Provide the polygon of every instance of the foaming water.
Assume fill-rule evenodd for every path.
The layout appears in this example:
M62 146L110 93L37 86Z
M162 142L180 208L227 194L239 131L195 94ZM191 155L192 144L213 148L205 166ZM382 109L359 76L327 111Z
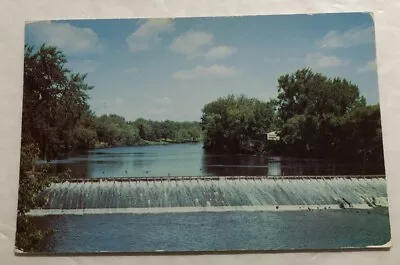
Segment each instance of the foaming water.
M376 204L378 199L387 197L386 190L386 183L384 178L343 178L315 179L309 178L287 179L278 178L274 179L232 179L223 178L203 180L204 179L136 181L132 180L123 181L111 180L92 182L69 182L55 183L42 193L47 202L42 209L119 209L142 208L171 208L184 207L197 209L215 207L229 207L233 208L246 206L305 205L335 205L340 207L351 206L358 204L372 206Z

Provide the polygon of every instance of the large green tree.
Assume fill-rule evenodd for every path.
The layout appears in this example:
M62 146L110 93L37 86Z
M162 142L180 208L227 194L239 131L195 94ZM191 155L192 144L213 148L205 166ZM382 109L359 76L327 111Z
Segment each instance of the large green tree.
M42 45L37 51L31 46L25 46L24 67L23 114L22 127L22 144L38 143L41 158L49 160L56 158L78 148L85 149L93 147L95 133L92 121L93 115L90 111L87 103L88 97L87 92L93 88L85 83L86 74L72 73L66 66L67 60L64 54L55 47ZM78 132L74 131L77 127ZM75 137L79 137L78 141Z
M277 100L279 117L285 122L289 119L297 115L313 116L320 117L331 114L338 116L343 115L355 107L361 105L365 105L365 98L360 95L358 86L345 79L337 78L329 78L320 73L315 73L309 68L306 68L298 70L291 74L287 74L283 75L278 78L278 93Z
M278 115L281 125L281 130L280 134L283 141L282 148L288 154L304 156L337 156L350 155L354 156L359 153L371 155L377 151L377 146L381 146L380 118L379 107L367 106L365 98L360 95L358 86L345 79L337 78L329 78L320 73L314 73L310 68L300 69L293 73L280 76L278 80L278 95L277 99ZM371 151L360 152L367 149Z
M23 101L22 120L22 133L20 163L18 206L16 247L24 251L33 251L37 250L42 239L46 236L47 232L37 230L26 213L34 208L42 206L45 202L44 198L39 196L40 192L52 183L53 178L69 178L68 172L53 176L49 174L50 166L47 164L39 166L35 165L39 159L51 160L65 155L70 151L78 149L87 149L93 146L97 137L94 129L93 116L87 103L88 96L87 92L92 88L85 83L85 75L71 73L65 66L67 62L65 55L56 48L43 45L36 50L31 46L25 46L24 67Z
M357 107L340 119L337 125L336 130L338 133L335 138L336 147L340 155L349 158L359 157L366 163L370 160L383 162L383 145L381 121L380 109L379 104Z
M250 153L256 152L260 153L265 151L267 146L267 133L273 128L274 116L274 103L266 103L254 98L249 98L242 95L238 96L230 95L212 102L205 105L201 119L202 128L205 133L204 146L207 151L216 152L227 152Z
M132 123L128 122L123 117L113 114L108 115L102 115L96 118L96 129L98 137L99 142L103 145L110 146L127 146L134 145L140 143L139 131L136 126Z

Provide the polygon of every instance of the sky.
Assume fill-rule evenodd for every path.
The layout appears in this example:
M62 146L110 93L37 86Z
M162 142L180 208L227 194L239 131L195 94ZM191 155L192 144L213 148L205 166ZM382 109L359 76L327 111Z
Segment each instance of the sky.
M131 120L141 117L154 120L199 120L204 105L218 98L230 94L243 94L266 101L277 96L277 80L280 75L291 73L300 68L309 67L315 72L323 73L328 76L345 78L359 86L360 93L366 97L368 103L373 104L378 102L378 95L375 48L374 21L368 13L342 13L337 14L253 16L242 17L131 19L44 21L26 24L25 43L37 47L44 43L56 46L66 54L68 60L67 67L74 72L87 73L87 83L95 88L89 92L91 109L98 115L115 113Z

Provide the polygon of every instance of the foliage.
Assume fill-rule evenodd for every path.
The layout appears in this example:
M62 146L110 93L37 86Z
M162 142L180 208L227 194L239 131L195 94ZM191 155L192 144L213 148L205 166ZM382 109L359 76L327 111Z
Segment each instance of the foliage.
M134 121L126 121L123 117L113 114L108 115L103 115L95 119L96 129L98 140L98 145L111 147L114 146L128 146L143 145L153 143L173 143L198 142L201 138L201 129L198 122L178 122L166 120L167 121L158 121L146 120L142 118L137 119Z
M278 95L277 99L278 109L278 114L280 118L284 122L297 115L313 116L320 117L325 114L332 114L336 116L343 115L356 106L365 105L365 98L359 95L359 91L358 87L345 79L335 78L329 78L319 73L315 73L309 68L296 70L296 73L283 75L278 78Z
M366 162L369 160L379 161L383 163L383 144L381 124L381 120L379 104L376 105L357 107L347 114L340 120L338 125L340 134L336 136L335 140L339 155L349 158L356 157L361 157Z
M314 73L309 67L290 74L283 75L278 78L278 97L266 103L253 98L229 95L225 98L221 98L205 105L201 121L202 128L205 133L204 146L207 151L214 152L243 153L271 153L289 156L327 157L334 158L372 160L383 160L382 134L381 130L379 105L367 105L364 97L360 95L358 87L345 79L337 78L329 78L319 73ZM272 131L279 131L280 142L268 141L266 134Z
M50 160L76 149L87 149L93 147L94 132L91 121L93 115L90 111L87 102L88 97L87 92L93 88L89 86L85 83L86 75L72 73L64 66L67 62L65 55L56 48L43 45L36 51L30 46L25 46L24 69L23 121L22 124L22 144L38 143L40 152L39 156L44 159Z
M51 231L42 231L37 229L26 214L28 212L33 208L40 207L45 203L45 198L39 196L40 192L51 184L52 181L56 178L65 178L69 176L69 172L65 172L57 176L52 177L48 174L49 166L43 166L38 169L35 164L39 156L40 151L37 145L33 144L23 145L21 149L20 176L19 181L18 204L17 221L16 246L19 249L25 251L35 251L39 246L43 239L51 233Z
M96 137L93 125L93 114L89 111L87 91L91 89L84 81L85 75L71 73L65 66L67 61L63 53L56 48L43 45L36 51L30 46L25 46L24 67L24 80L22 122L22 134L20 164L20 171L17 222L16 247L25 251L34 251L47 233L36 229L26 214L31 209L42 206L45 201L39 194L42 190L51 184L53 178L49 173L49 165L44 165L39 168L35 167L37 160L42 159L50 160L65 155L70 151L78 149L87 149L94 145ZM57 177L64 178L68 176L68 171Z
M335 78L328 78L319 73L314 73L309 69L301 69L290 75L284 75L278 78L278 117L282 121L281 136L283 143L282 148L298 156L337 157L348 156L357 157L363 152L359 150L369 150L365 155L374 153L381 144L380 119L379 107L366 106L365 98L360 96L358 87L345 79Z
M224 98L220 98L206 105L203 109L203 114L201 118L201 122L202 128L205 132L204 147L207 151L216 152L223 152L246 153L256 152L260 153L265 151L267 146L267 134L273 126L274 120L274 104L263 102L254 98L248 98L242 95L238 96L230 95Z
M19 182L18 206L17 221L16 247L24 251L34 251L37 246L38 246L45 236L42 231L36 229L30 221L29 217L25 216L28 211L40 204L38 196L37 196L39 192L50 184L48 178L41 178L41 176L34 174L35 164L35 160L39 153L39 148L32 144L27 146L22 146L21 151L20 179Z

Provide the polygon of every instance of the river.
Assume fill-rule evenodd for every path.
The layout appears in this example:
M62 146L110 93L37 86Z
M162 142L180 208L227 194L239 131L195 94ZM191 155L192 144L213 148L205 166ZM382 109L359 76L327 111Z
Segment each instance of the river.
M275 212L242 212L238 211L226 212L172 213L148 214L113 214L91 215L67 215L39 217L35 218L41 227L54 229L54 234L45 242L41 251L57 253L83 253L104 251L109 252L144 252L160 250L169 251L199 251L273 250L306 249L361 248L368 246L386 244L390 239L390 227L388 215L384 213L371 213L367 210L353 211L329 210L331 211Z
M162 250L169 251L255 250L322 249L350 247L361 247L386 244L390 239L390 226L387 208L370 210L366 209L286 211L277 207L275 211L233 211L209 212L201 210L192 212L170 213L153 211L141 213L117 213L90 214L90 211L82 214L68 214L37 216L32 218L41 229L52 229L55 233L45 240L39 252L68 253L82 253L103 251L110 252L142 252ZM172 144L170 145L111 148L93 150L87 153L52 162L60 172L68 168L72 170L72 178L133 177L152 176L269 175L313 175L384 174L383 166L370 163L363 165L349 162L345 163L319 159L304 159L243 155L205 155L201 144ZM134 203L139 202L173 201L166 194L174 188L179 196L177 200L188 197L186 201L194 201L190 194L178 189L178 184L171 184L161 192L155 192L163 184L140 186L142 190L126 189L130 184L111 184L107 190L108 184L90 184L81 186L70 184L62 185L66 189L59 192L53 190L53 194L67 199L76 192L90 192L73 197L69 202L79 201L94 195L100 202L109 199L104 205L114 202L118 205L123 205L122 200L119 196L125 196ZM228 195L238 194L256 196L251 186L241 182L230 190ZM310 196L311 201L316 196L311 187L307 186L310 191L293 193L292 196ZM216 197L219 193L216 185L208 183L215 192L210 195ZM206 185L199 184L201 192L206 192ZM280 195L290 190L274 190ZM183 184L192 191L196 190L190 184ZM118 187L126 188L113 191Z
M332 175L365 174L373 175L378 174L384 174L384 166L372 163L358 164L350 161L346 163L333 161L325 159L301 159L286 157L276 157L245 155L215 155L205 154L201 144L173 144L169 145L160 145L96 149L84 154L75 156L62 160L52 161L51 163L56 165L57 171L60 172L66 169L71 169L73 178L131 177L166 176L205 176L216 175L220 176L239 175L248 175L252 176L267 175Z

